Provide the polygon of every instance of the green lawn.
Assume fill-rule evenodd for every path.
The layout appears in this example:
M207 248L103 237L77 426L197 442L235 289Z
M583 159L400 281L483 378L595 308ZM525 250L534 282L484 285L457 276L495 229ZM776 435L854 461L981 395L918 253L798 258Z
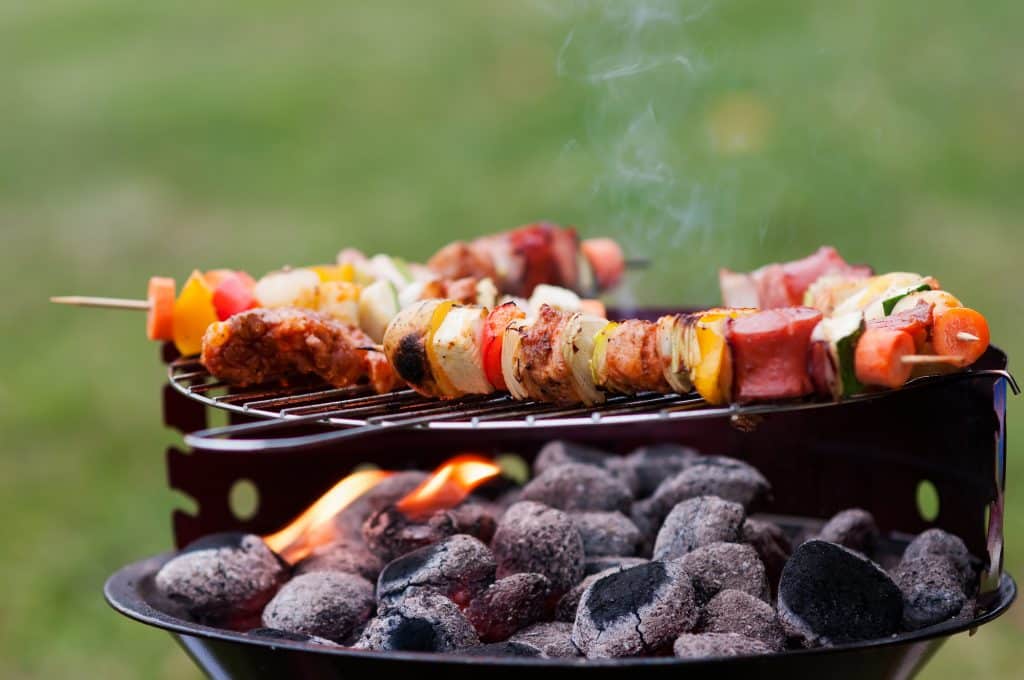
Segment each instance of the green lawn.
M0 677L193 678L199 673L166 636L126 621L106 608L99 588L114 567L169 546L169 513L178 501L166 488L161 450L172 437L158 425L162 367L137 315L50 307L45 297L65 292L140 296L151 273L185 277L193 267L236 266L258 273L279 266L328 260L344 245L424 257L441 243L543 217L630 239L632 253L653 256L656 266L635 278L621 295L648 302L709 302L715 300L715 270L801 255L822 242L836 244L852 261L932 273L990 318L994 340L1017 357L1024 353L1024 287L1020 282L1024 86L1021 2L744 2L739 0L560 2L304 2L139 3L122 0L53 0L0 5L0 291L0 358L0 517ZM1020 666L1021 606L996 624L948 643L923 677L1011 677ZM1011 462L1007 567L1024 575L1024 503L1017 460ZM1024 436L1018 399L1011 404L1011 442Z

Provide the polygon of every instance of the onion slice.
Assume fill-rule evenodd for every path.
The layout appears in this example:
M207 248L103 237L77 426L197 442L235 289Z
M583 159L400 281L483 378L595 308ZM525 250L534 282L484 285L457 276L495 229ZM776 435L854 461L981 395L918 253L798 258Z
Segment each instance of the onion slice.
M502 374L511 396L519 401L529 399L529 394L522 380L524 373L521 363L521 350L522 334L531 326L528 321L521 319L514 319L505 329L502 339L502 351L501 356Z
M600 317L575 313L567 321L561 333L561 347L563 358L570 368L574 389L581 402L588 406L604 402L606 395L596 387L591 366L591 360L594 354L595 338L598 332L608 324L607 320Z
M487 394L493 391L493 387L486 378L484 370L480 346L482 338L483 325L487 316L487 309L476 306L453 306L431 338L433 352L443 373L458 392L462 394Z

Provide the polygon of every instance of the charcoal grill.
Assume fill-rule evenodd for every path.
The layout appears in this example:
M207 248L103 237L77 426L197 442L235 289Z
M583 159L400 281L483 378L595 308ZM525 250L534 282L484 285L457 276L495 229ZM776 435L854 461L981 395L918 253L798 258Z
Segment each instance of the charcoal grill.
M758 467L773 484L775 498L768 511L787 517L824 518L855 505L872 512L883 530L906 536L936 526L961 536L973 553L987 557L988 569L982 580L982 611L974 620L948 623L880 641L743 659L704 661L637 659L603 662L536 659L487 659L405 653L379 654L258 639L176 618L156 599L150 581L168 554L126 566L107 581L106 598L120 613L170 632L211 677L335 677L388 672L440 672L463 678L485 673L549 672L597 677L636 671L653 678L685 673L728 678L753 673L774 677L822 673L826 677L912 677L949 635L977 628L1003 613L1016 597L1016 584L1002 569L1007 389L1018 392L1001 350L992 346L970 371L919 379L899 391L875 394L839 403L796 403L740 408L711 408L694 395L615 397L599 408L565 408L485 396L444 403L421 399L408 391L376 396L361 388L338 390L313 382L298 382L287 387L231 390L211 379L196 362L167 355L170 381L164 388L165 424L186 435L187 446L170 446L166 458L170 486L195 500L195 512L173 511L174 542L178 548L207 533L235 530L266 534L279 529L341 478L367 462L388 469L430 469L456 453L515 453L529 461L549 439L564 438L623 453L642 445L669 441L743 459ZM252 483L260 498L255 512L242 518L233 512L229 498L239 482ZM924 518L916 499L921 484L931 484L940 500L937 516ZM226 411L232 428L209 428L214 410ZM652 318L665 310L648 310Z

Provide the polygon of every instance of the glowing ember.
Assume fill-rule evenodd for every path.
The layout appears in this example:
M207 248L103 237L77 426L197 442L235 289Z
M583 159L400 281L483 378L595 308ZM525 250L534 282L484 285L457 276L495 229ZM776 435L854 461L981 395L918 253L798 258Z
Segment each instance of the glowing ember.
M302 559L318 546L330 542L334 535L332 519L345 508L392 473L379 470L366 470L351 474L340 481L294 520L278 532L263 537L267 545L289 563L294 564Z
M456 506L470 494L472 490L484 482L500 474L500 467L492 462L478 456L464 455L451 459L438 468L427 480L397 503L397 508L408 517L422 517L438 510Z

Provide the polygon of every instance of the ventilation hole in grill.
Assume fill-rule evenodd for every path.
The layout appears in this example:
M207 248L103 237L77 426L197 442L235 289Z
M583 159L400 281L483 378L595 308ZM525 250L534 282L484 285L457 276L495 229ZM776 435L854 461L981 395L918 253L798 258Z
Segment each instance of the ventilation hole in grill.
M917 487L916 494L916 498L917 508L920 515L925 521L930 522L934 521L938 516L940 508L939 496L934 483L926 479L920 481Z
M228 411L211 407L206 409L207 427L222 427L230 424L230 414Z
M259 507L259 492L255 484L250 479L239 479L232 486L229 493L229 506L234 516L241 521L246 521L254 517Z
M504 477L519 484L524 484L528 481L530 474L530 466L521 456L511 453L506 453L496 457L495 461L500 468Z

